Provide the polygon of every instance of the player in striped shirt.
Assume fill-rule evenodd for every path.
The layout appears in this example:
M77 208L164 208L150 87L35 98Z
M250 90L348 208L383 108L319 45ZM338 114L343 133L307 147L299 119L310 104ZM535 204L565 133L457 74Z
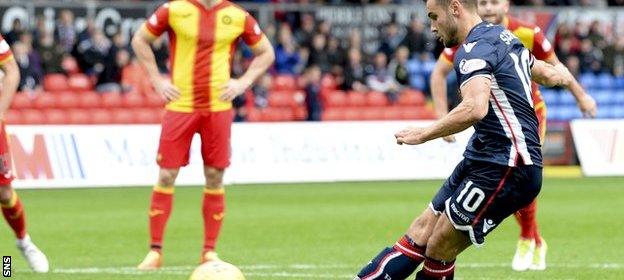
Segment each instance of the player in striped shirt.
M532 52L536 59L544 61L554 66L564 67L558 59L551 44L545 36L542 30L534 24L524 22L508 15L509 5L508 0L478 0L478 13L484 20L494 24L502 25L518 37L524 46ZM512 269L522 271L529 269L534 270L544 270L546 266L546 260L547 245L539 233L536 218L537 204L535 200L531 204L517 212L515 216L521 228L520 236L512 263ZM448 111L446 83L446 78L453 68L453 61L458 47L445 48L438 61L431 76L431 90L438 118L446 115ZM575 79L568 88L576 99L579 107L586 116L596 116L596 102L585 91ZM546 132L546 105L539 90L537 83L531 82L533 107L539 120L540 139L543 145ZM454 141L453 136L443 138L449 142Z
M162 4L133 37L132 45L141 64L146 68L155 90L168 101L163 121L157 160L160 167L159 179L153 190L149 215L151 243L149 252L138 269L156 269L162 265L162 242L164 230L171 211L175 180L181 167L188 164L190 144L194 134L199 133L202 143L201 151L204 163L205 185L202 211L204 220L204 245L200 260L202 262L218 259L214 250L224 215L224 192L222 181L224 170L230 165L230 137L233 114L231 101L237 96L244 93L258 77L266 71L274 60L273 48L253 17L242 8L226 0L179 0ZM171 82L159 74L150 43L165 32L169 35L171 58ZM240 78L230 78L232 58L240 38L254 51L255 58Z
M8 136L5 129L5 119L11 103L19 85L20 79L20 71L14 59L8 43L0 36L0 69L4 77L0 79L0 189L0 205L4 218L13 231L17 239L16 243L18 248L24 256L33 271L43 273L48 272L49 266L47 258L41 251L32 241L26 230L25 213L21 200L11 186L14 177L12 173L12 162L8 140Z

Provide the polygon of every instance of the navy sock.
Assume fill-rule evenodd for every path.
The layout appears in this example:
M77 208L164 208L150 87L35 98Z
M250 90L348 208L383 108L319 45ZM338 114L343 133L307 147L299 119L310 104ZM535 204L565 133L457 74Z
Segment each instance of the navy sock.
M378 279L382 280L389 279L405 279L410 276L424 259L423 255L424 255L425 248L417 245L408 237L404 236L392 247L388 247L383 250L367 265L358 273L358 278L362 280L371 280Z

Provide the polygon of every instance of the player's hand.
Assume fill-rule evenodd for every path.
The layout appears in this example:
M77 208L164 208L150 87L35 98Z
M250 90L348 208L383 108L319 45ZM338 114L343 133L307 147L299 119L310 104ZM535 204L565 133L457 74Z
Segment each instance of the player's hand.
M223 101L231 101L237 96L242 94L249 88L251 83L244 81L246 80L238 79L230 79L227 84L225 84L222 88L222 92L223 92L219 98Z
M448 143L452 143L456 142L456 139L454 135L450 135L442 137L443 140Z
M424 136L425 128L409 127L396 133L395 134L396 142L400 145L405 144L412 145L416 145L424 143L427 141Z
M178 88L169 81L170 80L160 78L160 79L155 80L153 84L155 89L157 93L163 97L167 102L173 101L179 99L180 95L181 95Z
M585 94L579 101L578 99L578 106L581 111L585 117L589 117L593 118L596 116L597 110L597 106L595 100L589 94Z

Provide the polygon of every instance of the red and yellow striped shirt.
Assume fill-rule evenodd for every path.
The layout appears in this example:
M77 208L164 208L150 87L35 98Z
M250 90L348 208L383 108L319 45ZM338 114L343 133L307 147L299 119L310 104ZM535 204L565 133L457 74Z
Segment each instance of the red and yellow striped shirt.
M535 25L521 21L512 17L506 16L503 21L502 25L515 34L524 46L532 52L536 59L541 60L549 59L554 54L554 50L551 44L545 36L541 29ZM537 110L539 106L544 106L542 97L538 85L534 82L532 82L532 97L535 108ZM445 48L440 58L451 64L453 64L456 51L459 46L452 48Z
M253 47L265 38L255 19L248 13L240 7L226 0L222 0L209 9L197 0L179 0L166 3L159 7L144 25L148 32L156 37L167 31L169 37L171 54L170 59L172 83L179 89L181 94L180 98L167 104L165 109L180 112L207 111L223 111L231 108L231 103L219 99L223 86L230 80L231 63L236 46L241 37L247 45Z
M4 40L2 36L0 36L0 65L2 65L7 61L13 57L10 47L6 41Z

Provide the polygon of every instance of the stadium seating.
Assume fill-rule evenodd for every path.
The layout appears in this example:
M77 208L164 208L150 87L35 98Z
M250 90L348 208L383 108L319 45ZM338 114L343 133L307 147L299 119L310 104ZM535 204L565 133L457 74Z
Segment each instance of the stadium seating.
M70 90L77 92L79 92L88 91L93 89L93 83L92 81L87 75L78 73L70 75L67 82Z
M69 89L67 77L63 74L49 74L44 77L43 82L43 87L45 91L55 92L64 91L68 90Z
M272 85L272 90L280 91L287 90L295 90L298 88L297 81L295 77L290 75L278 75L273 78Z
M155 92L139 70L123 72L134 74L124 78L132 90L126 94L112 93L97 93L93 91L94 84L92 78L75 71L72 59L63 60L63 66L69 76L61 74L47 74L43 80L43 92L38 92L34 95L20 93L15 96L7 122L14 124L63 124L158 123L161 118L165 101ZM321 81L321 98L324 109L321 119L325 121L364 120L391 120L434 119L435 115L423 92L426 86L426 80L432 70L434 60L422 62L413 58L408 64L412 82L420 85L402 91L394 103L390 103L385 93L379 92L360 92L339 90L336 79L326 74ZM247 93L246 120L253 122L300 121L306 119L305 96L296 76L288 75L275 75L272 80L268 97L268 108L255 108L252 92ZM624 77L614 77L608 74L590 74L581 74L579 79L589 94L595 98L599 106L598 118L624 118ZM541 92L548 107L548 120L566 121L582 117L578 109L573 95L564 90L547 88L542 88Z
M12 110L13 109L27 109L32 108L33 104L32 100L31 99L27 94L23 93L20 94L16 94L11 105Z

